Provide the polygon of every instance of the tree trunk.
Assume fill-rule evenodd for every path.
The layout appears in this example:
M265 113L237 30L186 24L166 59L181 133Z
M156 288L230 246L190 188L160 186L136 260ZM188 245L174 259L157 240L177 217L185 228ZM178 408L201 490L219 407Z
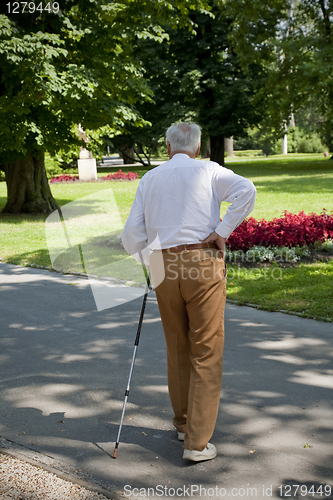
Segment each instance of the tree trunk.
M121 149L121 155L123 159L124 164L132 164L136 162L135 157L134 145L123 145Z
M211 152L210 139L209 136L206 142L205 147L203 145L202 149L202 153L201 157L204 158L210 158Z
M7 202L2 213L50 213L59 207L52 195L48 182L45 169L44 153L39 152L35 154L28 154L26 157L18 159L3 166L6 175L7 191Z
M214 136L210 136L210 141L211 149L210 160L218 163L223 166L224 166L224 154L225 150L224 145L224 137L221 133L220 135Z
M228 154L229 157L236 156L234 155L233 146L233 136L229 137L231 138L225 138L225 150Z

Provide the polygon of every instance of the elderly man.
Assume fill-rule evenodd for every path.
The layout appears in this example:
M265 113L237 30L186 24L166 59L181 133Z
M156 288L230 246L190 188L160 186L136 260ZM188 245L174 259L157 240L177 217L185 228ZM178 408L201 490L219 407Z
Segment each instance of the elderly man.
M132 208L122 235L122 242L127 252L135 256L151 253L149 265L155 289L167 346L168 386L170 398L174 413L173 423L178 432L178 440L184 440L183 458L194 461L213 459L217 453L215 446L209 442L214 430L219 406L222 375L222 361L224 342L224 312L226 296L226 275L224 257L226 240L232 232L249 214L254 206L256 190L252 182L215 163L195 159L200 150L201 131L198 125L189 123L178 123L170 127L166 133L167 152L170 160L146 173L140 181ZM223 200L231 204L220 223L220 205ZM161 261L164 272L161 280Z

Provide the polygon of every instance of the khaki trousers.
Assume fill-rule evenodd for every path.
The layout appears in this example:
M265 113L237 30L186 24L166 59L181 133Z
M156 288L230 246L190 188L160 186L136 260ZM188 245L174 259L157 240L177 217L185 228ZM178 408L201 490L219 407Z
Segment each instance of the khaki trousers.
M174 413L173 422L178 431L185 432L184 449L203 451L214 431L219 406L222 376L222 361L224 342L224 313L226 294L225 264L218 251L211 249L186 250L178 253L163 252L165 278L155 289L166 341L169 394ZM157 252L154 252L151 258L150 268L153 282L157 270L155 264L161 257L155 259Z

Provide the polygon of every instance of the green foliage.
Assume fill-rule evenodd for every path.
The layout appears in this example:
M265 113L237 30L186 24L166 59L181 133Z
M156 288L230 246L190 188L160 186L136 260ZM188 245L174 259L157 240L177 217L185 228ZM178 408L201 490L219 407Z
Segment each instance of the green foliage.
M45 151L56 152L59 148L68 149L73 142L79 146L78 136L72 132L72 122L94 127L104 125L110 118L114 124L121 124L127 119L138 120L137 115L127 106L122 103L121 99L126 97L126 102L134 102L135 94L144 92L144 84L139 70L129 60L126 75L120 69L120 79L114 82L108 91L107 86L116 75L114 65L121 52L126 62L125 49L107 44L103 51L101 38L95 40L90 29L81 30L77 24L82 1L66 14L61 15L61 25L59 29L55 22L51 29L60 33L42 33L40 23L36 20L35 32L26 33L25 27L13 22L5 16L1 16L0 49L1 82L0 117L5 124L0 133L3 161L13 160L13 156L24 155L33 148L37 147ZM96 13L91 20L93 25L97 23ZM85 24L82 11L81 24ZM129 73L131 82L126 79ZM104 73L100 72L104 65Z
M48 180L56 176L61 175L66 171L66 174L78 174L77 158L76 160L70 162L71 158L68 152L61 152L61 150L58 154L51 158L47 153L45 159L45 168Z
M261 149L264 155L281 154L281 140L277 138L277 134L264 127L257 129L251 129L247 130L247 136L234 141L234 150L249 149ZM288 153L321 153L328 149L322 142L321 138L318 132L308 127L307 129L302 129L296 126L297 127L289 127L287 131L288 135L287 141L288 147Z
M77 163L79 156L79 148L74 148L74 147L69 150L65 151L61 150L56 153L53 158L54 158L55 163L57 164L60 171L71 169L77 169L78 164Z
M59 175L64 172L63 171L59 166L56 161L47 154L45 156L45 168L48 179L49 179L57 175Z
M230 28L232 20L224 3L211 0L211 11L214 17L200 13L193 14L192 18L195 26L192 32L178 30L177 32L169 31L170 40L168 48L168 59L172 65L176 80L174 84L178 90L181 99L188 109L195 110L196 118L210 137L221 135L228 137L242 135L246 128L260 121L260 108L253 105L253 97L256 93L261 76L259 67L255 64L246 74L242 69L239 63L239 59L229 38Z
M253 99L261 84L261 68L254 63L249 72L242 71L237 55L228 36L232 20L226 7L226 3L215 0L209 0L210 12L197 9L191 12L188 18L192 28L175 26L167 18L163 26L168 36L160 44L151 39L139 40L136 53L141 59L146 71L145 75L153 94L152 99L145 103L139 103L137 107L145 120L152 125L139 128L127 127L127 138L131 137L132 143L151 153L163 143L165 130L173 122L190 120L199 122L203 129L203 145L207 144L204 138L222 136L242 136L246 128L259 122L262 116L260 107L253 104Z
M167 16L173 19L173 25L184 25L189 11L194 8L205 8L204 2L200 0L172 0L168 2L164 0L118 0L116 4L107 0L60 0L60 10L58 14L36 11L34 15L22 14L0 14L0 118L2 125L0 130L1 158L0 163L4 164L37 149L55 154L59 150L70 150L73 145L80 146L77 133L73 131L73 124L81 123L86 130L94 130L107 126L119 132L130 122L135 126L144 123L135 107L136 103L145 101L151 93L144 77L144 72L140 59L133 56L133 48L139 40L151 39L160 42L168 36L161 27L161 21ZM5 4L0 10L5 13Z
M322 152L326 149L325 148L322 144L319 136L318 135L314 136L306 137L302 137L298 144L297 151L299 153L317 153Z
M278 154L281 152L281 144L272 133L268 132L264 133L260 136L259 144L262 146L261 147L263 154L267 156L271 155Z
M319 249L323 250L329 253L329 254L333 254L333 241L332 239L328 239L319 246Z
M243 150L254 150L261 149L261 145L259 144L258 131L254 129L247 129L246 132L246 136L236 139L234 139L233 143L234 151Z
M256 150L260 149L265 156L281 153L281 144L274 134L268 128L262 127L263 128L249 129L246 130L247 136L234 141L234 150L243 149L249 149Z
M288 152L295 153L320 153L324 152L327 148L322 144L320 136L315 132L307 132L297 127L288 129Z
M245 252L238 250L231 251L227 247L225 257L225 262L239 262L243 263L264 262L297 262L303 257L311 256L308 247L278 247L274 246L272 247L254 246Z
M266 123L278 137L282 137L292 112L297 112L309 104L314 104L317 111L321 116L320 133L329 147L333 141L333 109L331 105L333 101L332 73L333 59L333 3L329 1L306 0L293 2L293 8L288 0L272 0L267 9L267 3L256 0L250 2L242 0L236 0L230 4L235 16L232 35L243 69L248 70L255 61L261 63L266 60L268 70L261 91L257 94L258 102L266 101Z
M276 48L276 42L275 38L277 34L279 23L285 22L288 17L288 12L290 4L288 0L270 0L269 4L260 0L233 0L226 3L228 12L232 20L231 30L229 35L241 63L242 67L249 71L253 65L257 65L266 77L269 65L275 63L276 59L275 46Z

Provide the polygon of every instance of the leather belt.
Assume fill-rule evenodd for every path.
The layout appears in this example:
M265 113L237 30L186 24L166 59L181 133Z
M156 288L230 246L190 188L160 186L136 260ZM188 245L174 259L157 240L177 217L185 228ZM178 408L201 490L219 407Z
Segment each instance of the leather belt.
M217 249L216 244L213 242L204 242L200 243L190 244L185 244L177 246L164 249L162 249L162 252L179 252L197 249L201 249L212 248Z

